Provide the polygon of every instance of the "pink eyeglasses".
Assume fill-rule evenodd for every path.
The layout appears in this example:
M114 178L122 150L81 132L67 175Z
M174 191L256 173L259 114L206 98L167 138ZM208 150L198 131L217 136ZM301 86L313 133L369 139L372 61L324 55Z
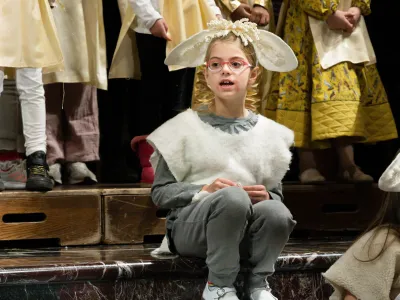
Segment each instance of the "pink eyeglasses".
M232 59L228 61L223 61L219 59L215 58L216 59L212 59L205 63L205 64L210 71L214 73L219 72L222 70L224 65L226 64L232 72L237 73L239 73L249 66L250 68L254 67L247 62L242 59Z

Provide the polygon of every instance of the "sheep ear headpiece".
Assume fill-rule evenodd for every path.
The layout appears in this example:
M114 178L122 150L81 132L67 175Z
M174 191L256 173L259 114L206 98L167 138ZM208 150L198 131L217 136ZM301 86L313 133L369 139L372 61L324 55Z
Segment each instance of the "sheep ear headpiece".
M176 65L184 67L197 67L204 64L207 50L211 41L216 38L225 36L232 33L239 37L244 46L251 44L253 45L257 58L259 64L267 70L279 72L287 72L297 68L298 62L294 53L290 47L278 36L267 31L258 29L257 24L250 22L246 19L239 20L234 22L222 19L211 21L208 25L208 29L198 33L181 43L172 50L165 60L165 65Z

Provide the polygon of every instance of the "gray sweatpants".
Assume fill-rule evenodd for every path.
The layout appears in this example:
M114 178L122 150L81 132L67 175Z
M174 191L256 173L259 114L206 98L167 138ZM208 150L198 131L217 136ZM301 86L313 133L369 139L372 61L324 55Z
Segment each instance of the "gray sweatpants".
M249 289L264 287L266 277L274 272L274 265L296 223L293 219L291 213L282 202L275 200L262 201L253 206L245 190L237 187L230 187L217 191L200 201L179 209L176 213L177 218L172 225L171 237L179 254L183 256L191 256L205 258L209 269L209 281L218 286L232 287L240 268L240 258L245 259L252 268L248 281Z

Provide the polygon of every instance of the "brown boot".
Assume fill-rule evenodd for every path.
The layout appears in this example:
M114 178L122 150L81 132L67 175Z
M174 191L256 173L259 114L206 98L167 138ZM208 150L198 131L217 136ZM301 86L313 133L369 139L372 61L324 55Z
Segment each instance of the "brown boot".
M371 182L371 184L374 180L373 177L361 171L361 169L357 167L356 167L352 170L346 170L341 174L342 179L348 182L355 183L366 183Z
M304 184L320 184L326 181L325 177L321 175L319 171L317 169L313 168L310 168L302 172L299 178L301 183Z

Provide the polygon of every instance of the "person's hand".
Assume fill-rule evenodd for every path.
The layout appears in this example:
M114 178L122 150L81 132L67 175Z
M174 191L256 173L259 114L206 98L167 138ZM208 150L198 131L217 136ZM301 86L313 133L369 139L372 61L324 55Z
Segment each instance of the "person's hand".
M56 0L50 0L48 1L51 8L55 8L56 6Z
M342 30L346 32L352 32L354 28L354 25L348 20L347 16L351 16L348 13L343 11L337 10L334 14L330 15L326 21L328 25L328 27L332 30Z
M264 26L268 24L270 20L270 16L268 10L261 6L257 5L253 7L253 8L251 11L250 21L255 23L260 26Z
M268 200L270 199L270 195L269 194L266 190L265 186L261 185L256 185L252 186L244 186L243 188L247 193L252 201L253 204L266 200Z
M232 21L236 21L241 19L246 18L250 19L252 10L251 9L249 5L242 3L238 8L231 13L231 17Z
M150 29L150 31L152 35L157 37L162 38L168 41L171 41L171 38L168 32L168 26L164 19L158 19Z
M237 186L237 184L230 180L222 178L217 178L212 184L204 186L201 191L205 191L211 193L213 193L219 190L223 189L227 187L233 186Z
M219 14L218 15L217 13L216 18L219 20L223 19L223 16Z
M351 7L347 12L346 16L350 23L351 23L355 28L360 20L361 16L361 12L360 8L356 7Z

